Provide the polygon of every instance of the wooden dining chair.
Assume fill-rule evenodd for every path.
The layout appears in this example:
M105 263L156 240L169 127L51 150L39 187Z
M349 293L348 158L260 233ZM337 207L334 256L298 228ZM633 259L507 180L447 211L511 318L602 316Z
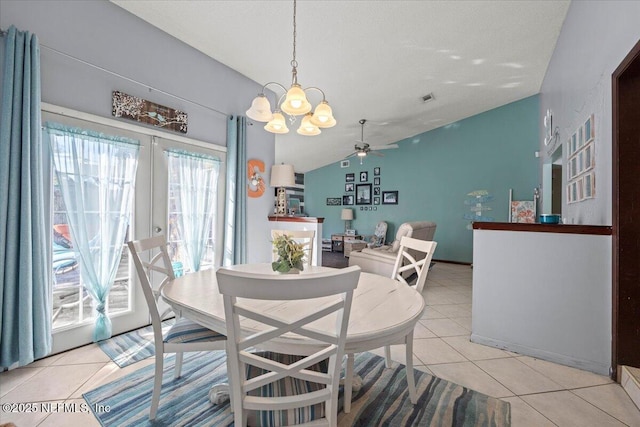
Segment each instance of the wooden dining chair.
M415 288L418 293L422 294L433 255L437 245L436 241L428 241L402 236L398 253L392 273L392 278ZM413 404L417 404L417 397L413 366L413 330L408 334L402 337L396 344L404 344L406 356L406 373L410 400ZM354 354L347 354L347 366L345 378L345 389L344 400L345 412L349 412L353 383L353 374ZM390 345L385 345L385 362L387 367L391 367L391 358ZM355 390L359 389L360 385L356 383ZM409 281L413 282L415 276L415 283L410 285Z
M283 420L295 420L300 423L311 422L315 425L337 426L338 389L353 293L359 281L360 268L356 266L319 273L303 274L250 273L221 267L216 273L219 290L223 296L228 338L227 352L235 426L245 426L250 416L255 416L267 424ZM318 343L317 351L307 356L295 356L279 353L247 351L256 348L267 348L275 342L280 350L287 345L279 338L286 334L286 340L311 339ZM298 312L279 312L270 300L312 300L301 304ZM251 334L241 330L240 316L252 324L259 322L265 328L252 328ZM307 326L323 318L328 328L312 327ZM290 351L295 354L295 346Z
M179 318L163 337L161 318L157 303L162 288L167 282L175 279L171 262L167 249L167 244L164 236L157 236L151 238L127 242L134 263L142 290L149 309L154 336L155 356L155 367L153 391L151 403L149 419L154 421L157 412L162 384L164 353L176 353L175 363L174 378L180 378L184 352L224 350L226 342L226 337L185 318ZM151 272L155 272L165 276L160 285L155 291L151 284Z
M293 238L296 243L302 244L305 252L304 265L305 268L312 265L313 261L313 250L315 235L315 230L283 230L275 229L270 231L272 240L280 235L285 234ZM277 252L273 249L272 256L272 260L277 261Z

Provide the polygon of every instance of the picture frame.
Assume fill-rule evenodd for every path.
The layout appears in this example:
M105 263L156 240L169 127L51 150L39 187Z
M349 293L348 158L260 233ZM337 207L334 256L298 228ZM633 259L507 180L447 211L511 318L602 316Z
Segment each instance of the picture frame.
M375 177L374 179L374 183L372 183L376 186L379 186L380 184L380 177Z
M360 182L367 182L368 180L368 172L366 171L361 171L360 174Z
M342 199L339 197L335 198L327 198L326 201L326 205L329 206L338 206L342 204Z
M344 195L342 199L342 204L347 206L352 205L354 205L354 195Z
M587 143L591 142L594 138L595 137L594 126L593 121L594 123L594 115L592 114L586 121L584 125L585 143Z
M379 196L380 194L380 187L374 187L374 194L375 196Z
M350 166L350 160L342 160L340 164L341 169L342 168L346 168Z
M379 176L380 174L380 167L375 167L374 170L374 176Z
M354 184L352 183L346 183L345 186L345 192L353 192L354 190Z
M383 191L382 194L382 204L385 205L397 205L398 203L398 191Z
M380 197L374 197L373 202L374 205L380 205Z
M356 234L356 230L354 229L348 229L345 231L345 235L351 236L355 236Z
M371 204L371 198L372 184L356 184L356 205L367 205Z
M347 173L345 176L345 181L348 182L355 182L355 174L353 173Z

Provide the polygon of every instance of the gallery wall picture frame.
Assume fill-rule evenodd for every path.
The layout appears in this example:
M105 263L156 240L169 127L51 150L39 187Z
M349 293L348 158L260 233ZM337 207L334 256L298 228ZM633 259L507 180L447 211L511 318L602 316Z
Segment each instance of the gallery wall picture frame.
M375 196L379 196L381 194L380 187L374 187L374 194Z
M345 186L345 192L353 192L354 190L354 183L346 183Z
M348 182L355 182L355 174L353 173L347 173L345 176L345 181Z
M380 177L375 177L374 179L374 183L372 183L376 186L379 186L380 184Z
M372 184L356 184L356 205L367 205L371 204L371 198Z
M354 205L354 195L344 195L342 199L342 204L345 205L349 206L350 205Z
M397 205L398 203L398 191L383 191L382 194L382 204L385 205Z
M380 167L375 167L374 170L374 176L378 176L380 175L380 171L381 171Z
M368 180L368 172L366 171L361 171L360 174L360 182L367 182Z
M374 205L380 205L380 197L374 197L373 202Z
M329 206L337 206L342 204L342 199L339 197L335 198L327 198L326 201L326 205Z

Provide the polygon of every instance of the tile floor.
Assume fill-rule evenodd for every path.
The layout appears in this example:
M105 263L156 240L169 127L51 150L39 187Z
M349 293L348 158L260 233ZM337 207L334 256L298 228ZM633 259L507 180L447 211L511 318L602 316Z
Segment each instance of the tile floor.
M473 389L511 402L512 422L513 427L540 426L640 426L640 412L622 388L606 377L497 349L471 343L469 337L471 326L471 267L437 262L429 274L425 291L428 308L416 328L414 348L414 363L417 368ZM0 424L11 421L18 426L99 426L92 414L86 412L82 393L152 363L153 357L123 369L118 368L96 345L92 344L66 353L52 356L26 367L0 373L0 403L15 402L34 402L67 403L66 409L73 408L77 412L65 412L62 405L52 407L60 410L32 413L9 414L0 410ZM404 362L402 347L394 347L391 352L395 361Z

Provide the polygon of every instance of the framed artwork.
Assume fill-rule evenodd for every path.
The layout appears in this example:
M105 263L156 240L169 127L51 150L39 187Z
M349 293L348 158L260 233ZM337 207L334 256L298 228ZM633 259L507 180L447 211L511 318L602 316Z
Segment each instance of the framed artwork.
M368 180L368 173L367 171L363 171L361 172L360 173L360 182L367 182Z
M591 169L595 166L594 157L594 143L590 143L585 147L584 152L585 160L584 158L585 165L584 170L587 171Z
M345 186L345 192L353 192L354 190L354 184L352 183L346 183Z
M371 198L372 184L356 184L356 205L367 205L371 204Z
M585 144L590 142L594 139L595 135L593 123L594 119L594 115L592 114L587 120L584 125L585 140Z
M350 166L350 160L342 160L340 164L341 168L346 168Z
M326 205L331 206L341 205L342 203L342 199L338 197L339 198L327 198L326 201Z
M382 204L398 204L398 191L385 191L383 192L382 193Z
M153 102L117 91L112 91L112 115L115 117L120 117L139 122L150 124L154 126L186 134L188 125L188 118L187 113L179 110L157 104Z
M380 194L380 187L374 187L374 195L379 196Z
M380 174L380 167L375 167L374 170L374 176L379 176Z
M595 196L595 173L593 172L588 174L583 178L584 196L585 199L590 198L594 198Z
M380 184L380 177L375 177L374 180L374 185L379 186Z
M342 204L345 205L354 205L354 196L352 195L344 195L342 199Z
M380 205L380 197L374 197L373 202L374 205Z
M348 182L354 182L355 180L355 174L353 173L347 173L345 177L345 181Z

